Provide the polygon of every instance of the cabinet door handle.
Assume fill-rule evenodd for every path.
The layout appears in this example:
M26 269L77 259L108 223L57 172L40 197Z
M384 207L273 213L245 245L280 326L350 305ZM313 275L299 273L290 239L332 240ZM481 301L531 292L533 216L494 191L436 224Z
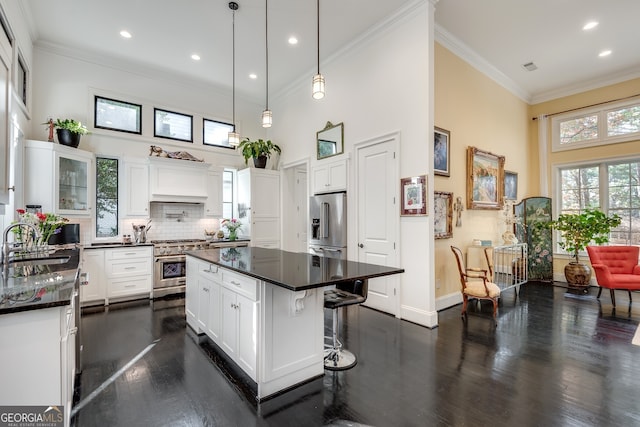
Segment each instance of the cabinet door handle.
M129 284L131 285L126 285L123 287L128 288L133 288L137 286L134 284Z
M204 287L201 289L206 292L209 292L209 289Z
M241 286L241 284L242 283L238 282L231 280L230 283L236 286Z
M137 268L135 266L131 266L129 267L125 267L125 270L132 270Z
M69 330L69 335L73 335L77 334L78 330L78 327L74 327Z

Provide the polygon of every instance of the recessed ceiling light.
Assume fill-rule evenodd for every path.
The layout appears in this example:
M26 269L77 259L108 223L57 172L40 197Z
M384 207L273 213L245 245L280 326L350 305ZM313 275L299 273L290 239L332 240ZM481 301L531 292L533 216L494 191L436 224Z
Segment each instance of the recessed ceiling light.
M125 30L121 30L120 33L121 37L126 38L128 38L127 39L132 37L131 33Z
M288 43L292 45L296 45L298 43L298 39L294 36L291 36L290 38L289 36Z
M194 53L194 54L191 55L191 57L194 61L198 61L202 58L199 55Z
M257 79L257 75L255 73L251 73L250 75L249 73L249 78L252 79Z
M536 64L532 61L522 65L523 68L528 71L534 71L538 68Z
M613 52L610 50L605 50L601 52L600 52L598 56L600 57L604 57L608 56Z
M594 28L600 24L596 21L591 21L589 22L583 26L583 30L589 30Z

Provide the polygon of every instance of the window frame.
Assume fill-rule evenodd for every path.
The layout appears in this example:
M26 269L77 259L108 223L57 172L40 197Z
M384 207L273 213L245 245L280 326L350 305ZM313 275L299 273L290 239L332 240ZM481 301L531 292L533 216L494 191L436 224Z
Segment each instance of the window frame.
M609 214L609 174L608 167L614 165L635 163L640 162L640 156L626 156L613 158L588 160L576 162L557 164L553 165L552 183L553 193L552 203L553 219L556 219L562 212L562 195L563 191L562 182L562 170L581 168L594 167L599 168L598 177L599 203L598 209L605 213ZM559 238L559 232L554 231L553 235L554 239L554 254L570 256L567 252L560 248L558 244ZM626 239L629 245L631 234L631 228L627 233ZM580 206L578 211L579 213L587 207ZM612 232L618 233L622 233L617 229ZM581 252L580 255L586 256L586 252ZM628 209L632 211L633 207Z
M93 124L95 129L101 129L132 134L138 135L142 135L142 113L143 105L117 99L94 94L94 116L93 114L94 123ZM98 125L98 101L99 99L116 102L136 107L138 108L137 121L137 126L140 131L132 131L124 129L113 127Z
M629 100L604 104L592 107L574 110L566 113L553 116L551 120L552 152L564 151L619 143L640 140L640 131L621 135L609 136L608 129L607 114L614 111L632 107L640 107L640 99L636 98ZM598 115L598 137L593 139L566 144L560 144L560 127L562 123L585 117L592 115Z
M226 145L223 145L207 142L206 137L206 124L207 122L220 124L229 126L233 131L233 124L224 122L223 121L210 119L203 117L202 126L202 144L208 146L234 150L235 148L229 145L227 138Z
M194 127L193 115L178 112L156 107L154 107L153 121L154 137L184 142L193 143L193 125ZM189 139L179 138L162 135L158 133L156 117L159 112L162 112L172 114L189 118L190 125L189 127L190 132Z
M123 172L121 159L119 157L110 155L96 154L95 159L95 208L93 220L94 220L93 235L94 241L103 241L112 240L119 237L121 233L120 214L121 190L120 186ZM115 213L116 219L116 233L111 236L98 236L98 188L99 181L98 180L98 163L99 159L111 160L116 161L117 168L116 177L116 188L115 192L116 196L116 209Z

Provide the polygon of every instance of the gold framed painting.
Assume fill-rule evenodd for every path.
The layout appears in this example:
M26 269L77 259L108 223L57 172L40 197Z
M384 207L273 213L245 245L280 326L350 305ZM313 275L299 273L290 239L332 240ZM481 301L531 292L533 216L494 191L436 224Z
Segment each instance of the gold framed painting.
M467 152L467 205L468 209L491 209L496 210L501 209L503 199L504 183L504 171L505 157L481 150L475 147L468 147Z
M453 193L447 192L434 191L434 239L445 239L453 237L453 218Z

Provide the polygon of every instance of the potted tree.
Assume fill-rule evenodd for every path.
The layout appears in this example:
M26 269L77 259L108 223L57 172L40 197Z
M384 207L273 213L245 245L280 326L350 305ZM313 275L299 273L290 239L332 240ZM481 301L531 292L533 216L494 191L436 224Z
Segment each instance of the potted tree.
M616 214L609 216L597 209L586 209L580 214L562 214L555 220L545 224L544 226L560 231L562 241L558 242L559 246L571 254L574 259L566 265L564 271L567 282L570 287L586 289L589 285L591 277L591 268L587 265L580 263L579 252L585 250L586 246L593 242L597 244L607 243L612 229L620 225L622 219Z
M265 140L259 139L255 141L251 141L249 138L245 138L239 145L238 148L242 153L245 160L245 164L247 164L249 158L253 158L255 167L258 168L265 168L267 160L273 152L281 153L280 147L269 140Z
M77 148L79 144L81 136L88 133L87 129L81 122L71 119L58 119L54 124L57 133L58 141L60 144Z

